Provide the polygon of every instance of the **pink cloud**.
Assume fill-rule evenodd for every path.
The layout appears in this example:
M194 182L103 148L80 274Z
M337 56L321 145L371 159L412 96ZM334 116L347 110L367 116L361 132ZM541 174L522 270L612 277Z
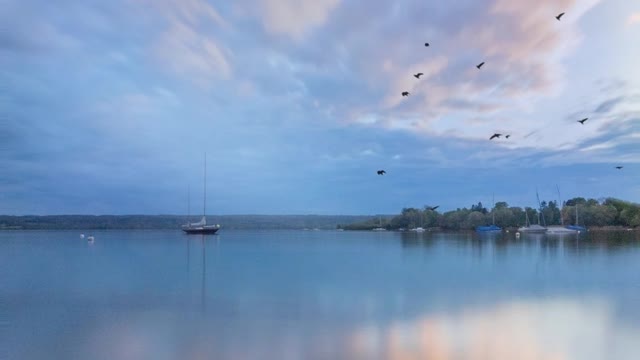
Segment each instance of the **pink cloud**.
M215 79L224 79L231 76L233 70L230 59L231 52L223 46L217 35L232 28L214 7L204 0L168 0L160 1L138 0L145 6L154 10L164 19L165 29L158 34L152 46L151 54L155 62L176 75L182 77L199 85L206 87Z
M310 0L306 1L300 0L261 0L262 19L265 27L268 32L279 35L283 34L299 40L311 29L319 26L325 23L331 11L338 6L340 0Z
M540 1L482 0L467 4L434 4L416 0L410 0L400 3L391 3L380 1L357 1L346 3L335 9L320 31L314 33L312 49L305 49L303 62L310 62L319 67L343 67L352 70L353 84L359 91L339 97L329 93L322 103L331 103L336 117L344 121L393 128L404 128L435 135L451 130L466 118L483 114L492 116L475 116L477 122L485 121L484 127L473 130L480 132L502 125L496 119L509 118L514 131L531 132L529 118L524 116L512 117L511 112L527 113L535 102L557 96L565 87L565 60L579 43L580 37L576 23L599 0L544 0ZM464 138L476 136L463 128L455 134ZM568 13L560 23L554 18L560 12ZM426 73L419 81L412 77L415 72ZM474 66L481 61L487 62L480 71ZM406 99L399 94L407 90L412 94ZM425 41L431 42L430 48L422 46ZM449 117L456 121L444 121Z

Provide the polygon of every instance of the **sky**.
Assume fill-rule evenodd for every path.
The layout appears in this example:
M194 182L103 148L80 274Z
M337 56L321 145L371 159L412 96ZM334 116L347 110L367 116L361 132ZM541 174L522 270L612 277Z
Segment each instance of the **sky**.
M612 196L640 203L640 30L640 3L626 0L466 0L455 1L309 0L142 0L84 1L4 0L0 32L0 214L184 214L202 211L203 163L207 153L207 214L393 214L405 207L440 206L443 211L496 200L519 206L536 206L536 189L544 201L577 196L600 198ZM509 139L488 139L495 132L511 135ZM383 177L375 174L380 168L388 171ZM576 121L588 117L584 126ZM419 80L411 75L425 73Z

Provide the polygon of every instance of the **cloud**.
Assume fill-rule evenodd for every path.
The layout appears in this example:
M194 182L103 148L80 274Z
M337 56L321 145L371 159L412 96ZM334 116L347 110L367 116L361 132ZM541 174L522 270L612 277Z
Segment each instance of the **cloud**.
M272 34L289 36L294 39L301 40L307 32L314 28L318 27L325 23L332 10L338 6L340 0L260 0L261 13L263 14L262 19L265 29Z
M538 130L541 123L532 120L542 117L540 104L551 101L563 91L567 81L563 61L579 43L580 35L575 24L580 16L596 4L597 0L527 1L486 0L462 4L441 4L410 0L398 4L379 1L358 1L346 2L335 8L320 30L310 33L307 41L286 52L293 67L290 73L304 82L309 95L323 108L330 108L329 116L342 122L391 129L401 129L429 136L447 136L464 139L481 139L488 132L504 127L507 122L515 134L523 135ZM560 8L572 14L562 24L562 31L554 17ZM529 144L513 143L522 146L552 147L556 144L542 138ZM419 81L411 76L416 72L426 73ZM481 61L487 62L481 71L474 67ZM412 93L405 99L399 95L404 90ZM427 40L432 44L428 49L422 45Z
M630 15L627 20L627 25L630 26L640 23L640 12L638 12Z
M622 96L619 96L612 99L607 100L598 105L594 112L599 114L606 113L610 112L616 105L622 102L622 101L626 99Z
M32 10L28 4L22 2L17 1L13 2L3 2L2 6L3 10L0 16L0 20L3 24L0 33L0 52L8 53L39 54L56 50L68 50L76 48L80 45L78 38L65 30L63 24L65 17L56 16L56 13L51 14L51 19L44 17L41 13L47 13L47 6L45 3L42 12Z
M225 79L231 76L233 69L229 58L232 52L223 46L216 35L229 30L230 26L213 6L203 0L190 0L186 1L168 0L157 2L150 2L146 0L140 0L141 4L148 6L156 11L166 22L165 29L158 34L152 49L152 55L156 61L178 76L188 79L201 86L207 86L217 79Z

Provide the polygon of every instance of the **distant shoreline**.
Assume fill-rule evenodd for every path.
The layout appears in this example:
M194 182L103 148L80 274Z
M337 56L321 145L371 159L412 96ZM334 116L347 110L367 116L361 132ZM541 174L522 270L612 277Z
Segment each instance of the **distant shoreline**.
M128 230L147 230L180 229L182 225L189 221L198 221L202 215L87 215L26 215L22 216L0 215L0 230L113 230L117 229ZM241 229L264 230L268 229L285 230L302 230L307 229L334 230L339 227L365 221L373 217L373 215L209 215L206 220L211 224L219 224L225 229ZM393 215L382 215L383 218L391 218Z

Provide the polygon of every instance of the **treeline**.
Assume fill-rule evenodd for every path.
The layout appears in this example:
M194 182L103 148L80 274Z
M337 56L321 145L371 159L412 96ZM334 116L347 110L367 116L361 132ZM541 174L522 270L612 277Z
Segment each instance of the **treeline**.
M400 215L382 219L382 227L390 230L419 228L440 228L446 230L474 230L477 226L490 225L495 221L495 225L505 228L511 228L525 225L527 216L531 223L539 223L543 225L563 225L575 224L590 227L619 226L628 227L640 227L640 205L613 198L608 198L601 201L579 197L568 200L559 207L556 201L542 201L539 209L509 206L506 202L497 202L493 209L486 209L481 202L473 205L469 208L459 208L455 210L442 213L431 210L427 207L422 209L412 208L404 208ZM366 221L342 227L347 230L370 230L380 226L379 218L371 218Z
M196 222L201 219L195 216L163 215L103 215L99 216L81 215L20 216L0 216L0 230L23 229L40 230L91 229L97 230L102 229L173 229L177 230L188 221ZM346 215L222 215L220 216L208 216L207 221L211 224L220 224L226 229L326 229L336 229L338 224L348 224L365 221L370 216Z

